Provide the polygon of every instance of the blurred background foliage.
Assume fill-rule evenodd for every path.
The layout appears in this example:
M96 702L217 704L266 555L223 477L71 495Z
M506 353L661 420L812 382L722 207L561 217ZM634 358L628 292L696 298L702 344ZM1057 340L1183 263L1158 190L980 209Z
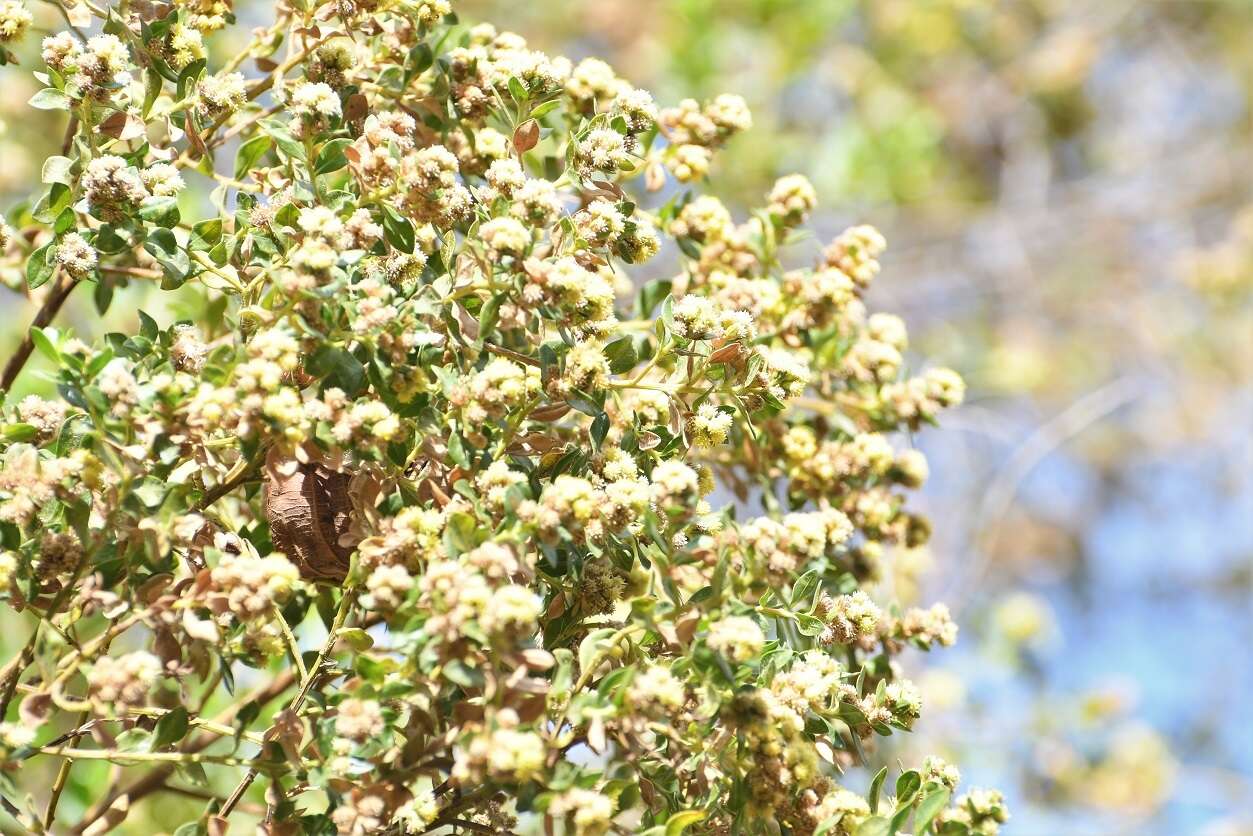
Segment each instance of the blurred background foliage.
M798 171L811 177L825 201L814 248L853 221L876 223L890 241L876 293L881 306L905 314L918 353L963 371L972 387L968 406L918 442L933 460L927 498L938 532L927 553L896 554L885 580L906 596L948 600L964 629L959 648L928 660L926 719L901 758L942 750L962 764L967 783L1005 787L1015 816L1008 833L1253 835L1253 225L1253 3L1245 0L547 0L459 0L461 17L517 31L545 51L608 58L625 78L655 92L660 105L734 90L749 99L756 126L722 153L712 175L713 191L742 213L783 173ZM38 43L31 38L20 66L0 69L0 207L14 206L59 142L62 127L46 113L27 110ZM173 318L195 315L204 299L131 288L103 323L84 294L62 317L81 337L132 326L137 306ZM0 353L14 346L31 313L23 294L0 289ZM242 21L263 21L268 6L237 6ZM35 2L38 24L58 27L52 7ZM103 771L82 766L76 782L104 781ZM15 287L20 264L0 272ZM27 390L45 385L28 373Z

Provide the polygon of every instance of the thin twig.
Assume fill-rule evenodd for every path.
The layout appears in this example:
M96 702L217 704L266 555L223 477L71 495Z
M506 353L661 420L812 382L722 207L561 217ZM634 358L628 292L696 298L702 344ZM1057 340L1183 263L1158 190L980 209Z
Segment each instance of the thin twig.
M299 672L302 682L310 677L301 655L297 641L286 619L283 615L280 607L274 604L272 608L273 614L281 629L293 660Z
M262 448L250 461L241 460L222 483L206 491L204 495L194 508L198 511L203 511L212 506L215 502L246 482L255 475L264 459L266 450Z
M457 799L422 831L425 834L433 833L453 823L462 812L491 797L496 794L496 789L489 787L480 787Z
M66 759L62 763L54 780L49 800L46 809L43 825L45 830L50 831L52 827L61 795L68 781L69 775L74 763L74 759ZM70 740L76 744L77 738L90 728L83 725L90 716L90 711L80 712L76 726L80 726Z
M208 754L200 752L193 753L176 751L170 752L146 752L97 749L84 749L69 747L50 747L44 746L31 749L35 753L72 759L95 760L104 760L121 763L138 762L205 763L232 766L250 765L250 769L258 769L255 765L257 758L250 759Z

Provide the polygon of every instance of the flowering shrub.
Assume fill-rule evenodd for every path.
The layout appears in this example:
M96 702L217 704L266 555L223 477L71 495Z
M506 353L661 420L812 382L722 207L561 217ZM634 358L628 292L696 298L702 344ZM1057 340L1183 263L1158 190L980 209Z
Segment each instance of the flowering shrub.
M843 786L845 772L872 759L875 738L911 728L922 704L895 657L956 640L945 606L900 611L873 584L890 551L924 544L931 527L905 500L928 477L925 458L896 441L963 399L962 379L944 368L907 375L902 320L864 307L885 241L869 226L846 230L804 270L783 267L817 198L805 178L785 176L741 223L715 198L689 192L751 115L735 95L662 108L600 61L552 58L489 26L461 26L445 2L342 2L287 7L240 52L210 71L203 37L233 21L228 3L86 7L106 19L99 34L62 33L43 40L44 88L30 104L69 112L65 147L42 168L47 189L0 234L5 249L24 258L30 291L48 284L43 309L2 379L7 390L35 349L54 364L59 400L28 397L5 406L0 474L0 595L34 622L22 652L2 669L0 745L4 797L32 792L23 763L57 757L64 766L41 806L4 808L33 831L54 829L61 788L76 761L106 760L122 767L74 829L93 834L121 824L142 797L191 784L210 804L178 833L223 833L253 784L264 788L264 833L512 832L532 821L568 833L994 834L1008 814L995 791L957 793L958 771L934 757L884 791L885 767L862 793ZM204 321L161 324L141 312L139 330L87 344L48 325L69 293L89 283L103 312L120 284L200 285L213 301ZM680 268L636 287L626 268L657 258L666 239ZM17 37L30 18L9 1L0 36ZM205 206L182 193L191 179L214 185ZM237 70L249 58L266 74L249 80Z

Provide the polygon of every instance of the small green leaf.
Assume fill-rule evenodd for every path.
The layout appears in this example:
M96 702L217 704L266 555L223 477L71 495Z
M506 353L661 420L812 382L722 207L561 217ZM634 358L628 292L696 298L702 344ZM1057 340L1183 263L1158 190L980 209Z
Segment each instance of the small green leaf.
M339 631L338 636L342 640L354 650L360 652L370 649L374 644L374 639L367 631L361 628L347 628Z
M479 328L479 340L483 341L495 328L499 319L499 314L502 296L493 296L485 302L479 314L478 322Z
M714 597L715 593L714 587L708 585L699 589L691 595L687 602L688 605L696 605L701 603Z
M347 166L348 160L343 150L352 143L349 138L337 138L329 141L322 147L318 153L314 169L315 175L321 175L333 172Z
M856 831L854 836L890 836L891 833L889 820L882 816L874 816L863 821Z
M168 228L158 227L149 231L144 242L144 249L158 261L169 280L176 282L175 287L182 283L190 269L190 261L186 253L179 247L174 233Z
M478 522L470 514L463 512L457 512L452 515L445 529L444 538L445 548L451 556L455 558L464 552L476 548L480 543Z
M52 156L47 159L42 168L42 182L47 184L60 183L67 185L72 185L72 178L70 171L74 161L64 156Z
M392 207L384 206L383 225L386 239L389 244L404 253L413 253L415 240L415 233L412 225L409 220L399 215Z
M119 235L115 228L106 224L98 229L92 245L99 253L114 254L120 253L130 248L131 244L129 240Z
M557 98L542 103L534 107L530 112L531 118L538 120L550 113L561 105L561 99Z
M689 238L685 237L679 237L675 240L684 255L693 260L699 260L701 257L701 248L696 242Z
M192 229L192 233L189 243L189 250L208 250L213 248L221 241L223 225L220 217L196 223Z
M132 488L131 492L146 508L155 509L162 504L168 491L168 487L166 483L154 477L146 477Z
M941 786L937 786L924 795L918 806L914 822L914 832L920 834L928 828L935 818L948 804L951 794L948 788Z
M321 345L313 355L309 367L309 371L322 379L325 384L341 389L350 397L354 397L363 389L366 379L366 371L364 365L352 354L344 349L328 345Z
M409 80L420 74L431 67L434 62L434 53L429 45L423 42L411 49L408 58L406 66L406 75Z
M468 468L470 464L470 458L465 449L464 443L459 433L453 432L449 438L447 448L449 460L461 467Z
M52 264L53 243L49 243L31 253L28 259L26 267L26 276L28 288L33 290L43 285L52 277L55 268Z
M45 88L36 93L28 102L29 106L43 110L52 110L56 109L69 110L71 101L67 94L60 90L53 88Z
M38 435L38 428L33 425L24 423L11 423L0 427L0 439L6 443L27 441Z
M622 374L633 368L639 362L633 338L628 335L613 341L605 347L604 353L609 363L609 370L615 374Z
M529 96L525 87L521 81L515 76L510 76L507 86L512 97L520 106L528 100Z
M681 836L686 828L705 819L707 815L704 811L694 810L684 810L671 815L666 821L665 836Z
M206 789L209 785L208 777L204 769L203 765L197 762L178 763L176 769L178 774L192 784ZM183 828L181 827L175 832L175 836L183 832Z
M115 748L119 753L134 752L145 752L149 750L151 741L151 735L147 730L140 728L133 728L119 734L115 741Z
M793 584L790 602L790 606L795 610L803 606L808 610L808 604L820 582L820 572L811 569L803 575Z
M154 69L150 68L146 71L145 78L145 94L141 112L141 117L146 120L152 108L163 89L163 77Z
M881 791L884 782L888 773L888 767L884 766L874 777L870 786L867 798L868 803L871 813L877 813Z
M254 700L243 705L236 715L234 722L236 744L241 739L243 734L248 728L257 718L260 714L261 706Z
M599 416L603 411L599 405L582 398L571 398L566 401L573 408L591 417L595 418Z
M910 770L903 773L896 782L896 796L898 805L906 805L911 804L921 785L921 776L916 770Z
M285 124L275 119L265 119L258 123L260 127L274 142L283 153L287 156L301 161L305 161L305 149L301 142L292 135Z
M673 285L672 281L668 279L658 279L647 282L640 290L637 305L637 312L640 318L649 318L654 310L671 292Z
M189 720L188 713L184 707L180 706L172 710L160 718L153 733L152 750L157 751L182 740L189 728Z
M180 218L177 198L172 196L151 196L143 200L138 213L141 219L163 227L172 228L178 225Z
M155 320L144 311L139 310L138 315L141 323L140 330L140 335L151 341L155 341L159 334L159 327Z
M189 64L180 72L176 85L176 99L182 99L187 95L187 91L194 81L198 79L202 74L206 66L206 59L199 59Z
M594 447L599 450L607 434L609 426L609 419L608 414L602 411L593 420L590 430L590 434Z
M77 219L75 214L72 209L67 208L59 214L54 222L53 227L54 233L58 236L62 235L74 229L77 225Z
M43 223L53 223L60 214L73 203L73 193L67 185L62 183L53 183L47 194L42 197L32 213L34 218Z
M259 134L241 144L236 154L234 170L234 179L240 180L253 171L257 164L265 154L273 148L273 141L269 135Z
M589 668L599 651L602 644L617 632L612 628L600 628L589 633L580 644L578 654L579 669L581 674L589 673Z

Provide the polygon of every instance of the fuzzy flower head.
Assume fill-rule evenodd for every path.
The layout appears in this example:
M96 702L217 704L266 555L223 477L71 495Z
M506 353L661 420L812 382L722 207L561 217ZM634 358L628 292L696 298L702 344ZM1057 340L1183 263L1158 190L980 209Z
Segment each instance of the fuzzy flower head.
M212 581L223 597L225 606L239 618L245 620L268 617L275 606L285 602L299 581L299 570L286 558L279 554L257 557L245 554L237 555L227 553L212 571Z
M700 406L689 422L693 441L698 447L713 447L725 442L733 421L732 413L719 408L713 404L706 402Z
M14 41L20 38L33 21L32 15L20 0L0 0L0 42Z
M128 708L142 706L147 700L148 694L161 675L163 670L160 660L152 654L145 651L137 651L116 657L102 657L96 661L87 676L88 692L93 702L102 709L122 713Z
M77 279L87 276L95 267L98 259L96 252L78 232L72 232L62 237L57 246L54 257L56 262L72 277Z
M102 34L91 37L87 42L85 51L77 65L87 77L88 82L97 88L92 93L104 98L107 94L105 89L112 86L123 88L130 83L132 63L129 51L125 43L114 34Z
M761 628L755 620L746 616L731 616L715 622L710 625L707 641L709 647L735 663L746 663L759 656L765 642L765 637Z
M768 212L786 226L802 224L817 205L817 193L807 178L798 174L784 176L776 182L769 195Z
M340 99L333 89L327 84L320 82L314 83L304 82L295 87L287 105L294 115L308 121L337 118L341 115Z
M577 788L573 788L557 796L551 803L548 810L549 814L558 818L570 816L574 826L574 836L601 836L609 831L615 808L613 800L598 792Z
M606 128L598 128L591 131L577 144L576 163L581 174L587 176L616 174L620 169L632 167L632 159L624 137L616 131Z
M81 180L91 213L100 219L111 222L118 222L130 215L149 194L140 173L122 158L114 155L105 155L91 160L87 165Z
M233 72L203 78L197 85L198 109L206 118L218 118L233 113L243 107L247 100L247 87L245 78L241 73Z

